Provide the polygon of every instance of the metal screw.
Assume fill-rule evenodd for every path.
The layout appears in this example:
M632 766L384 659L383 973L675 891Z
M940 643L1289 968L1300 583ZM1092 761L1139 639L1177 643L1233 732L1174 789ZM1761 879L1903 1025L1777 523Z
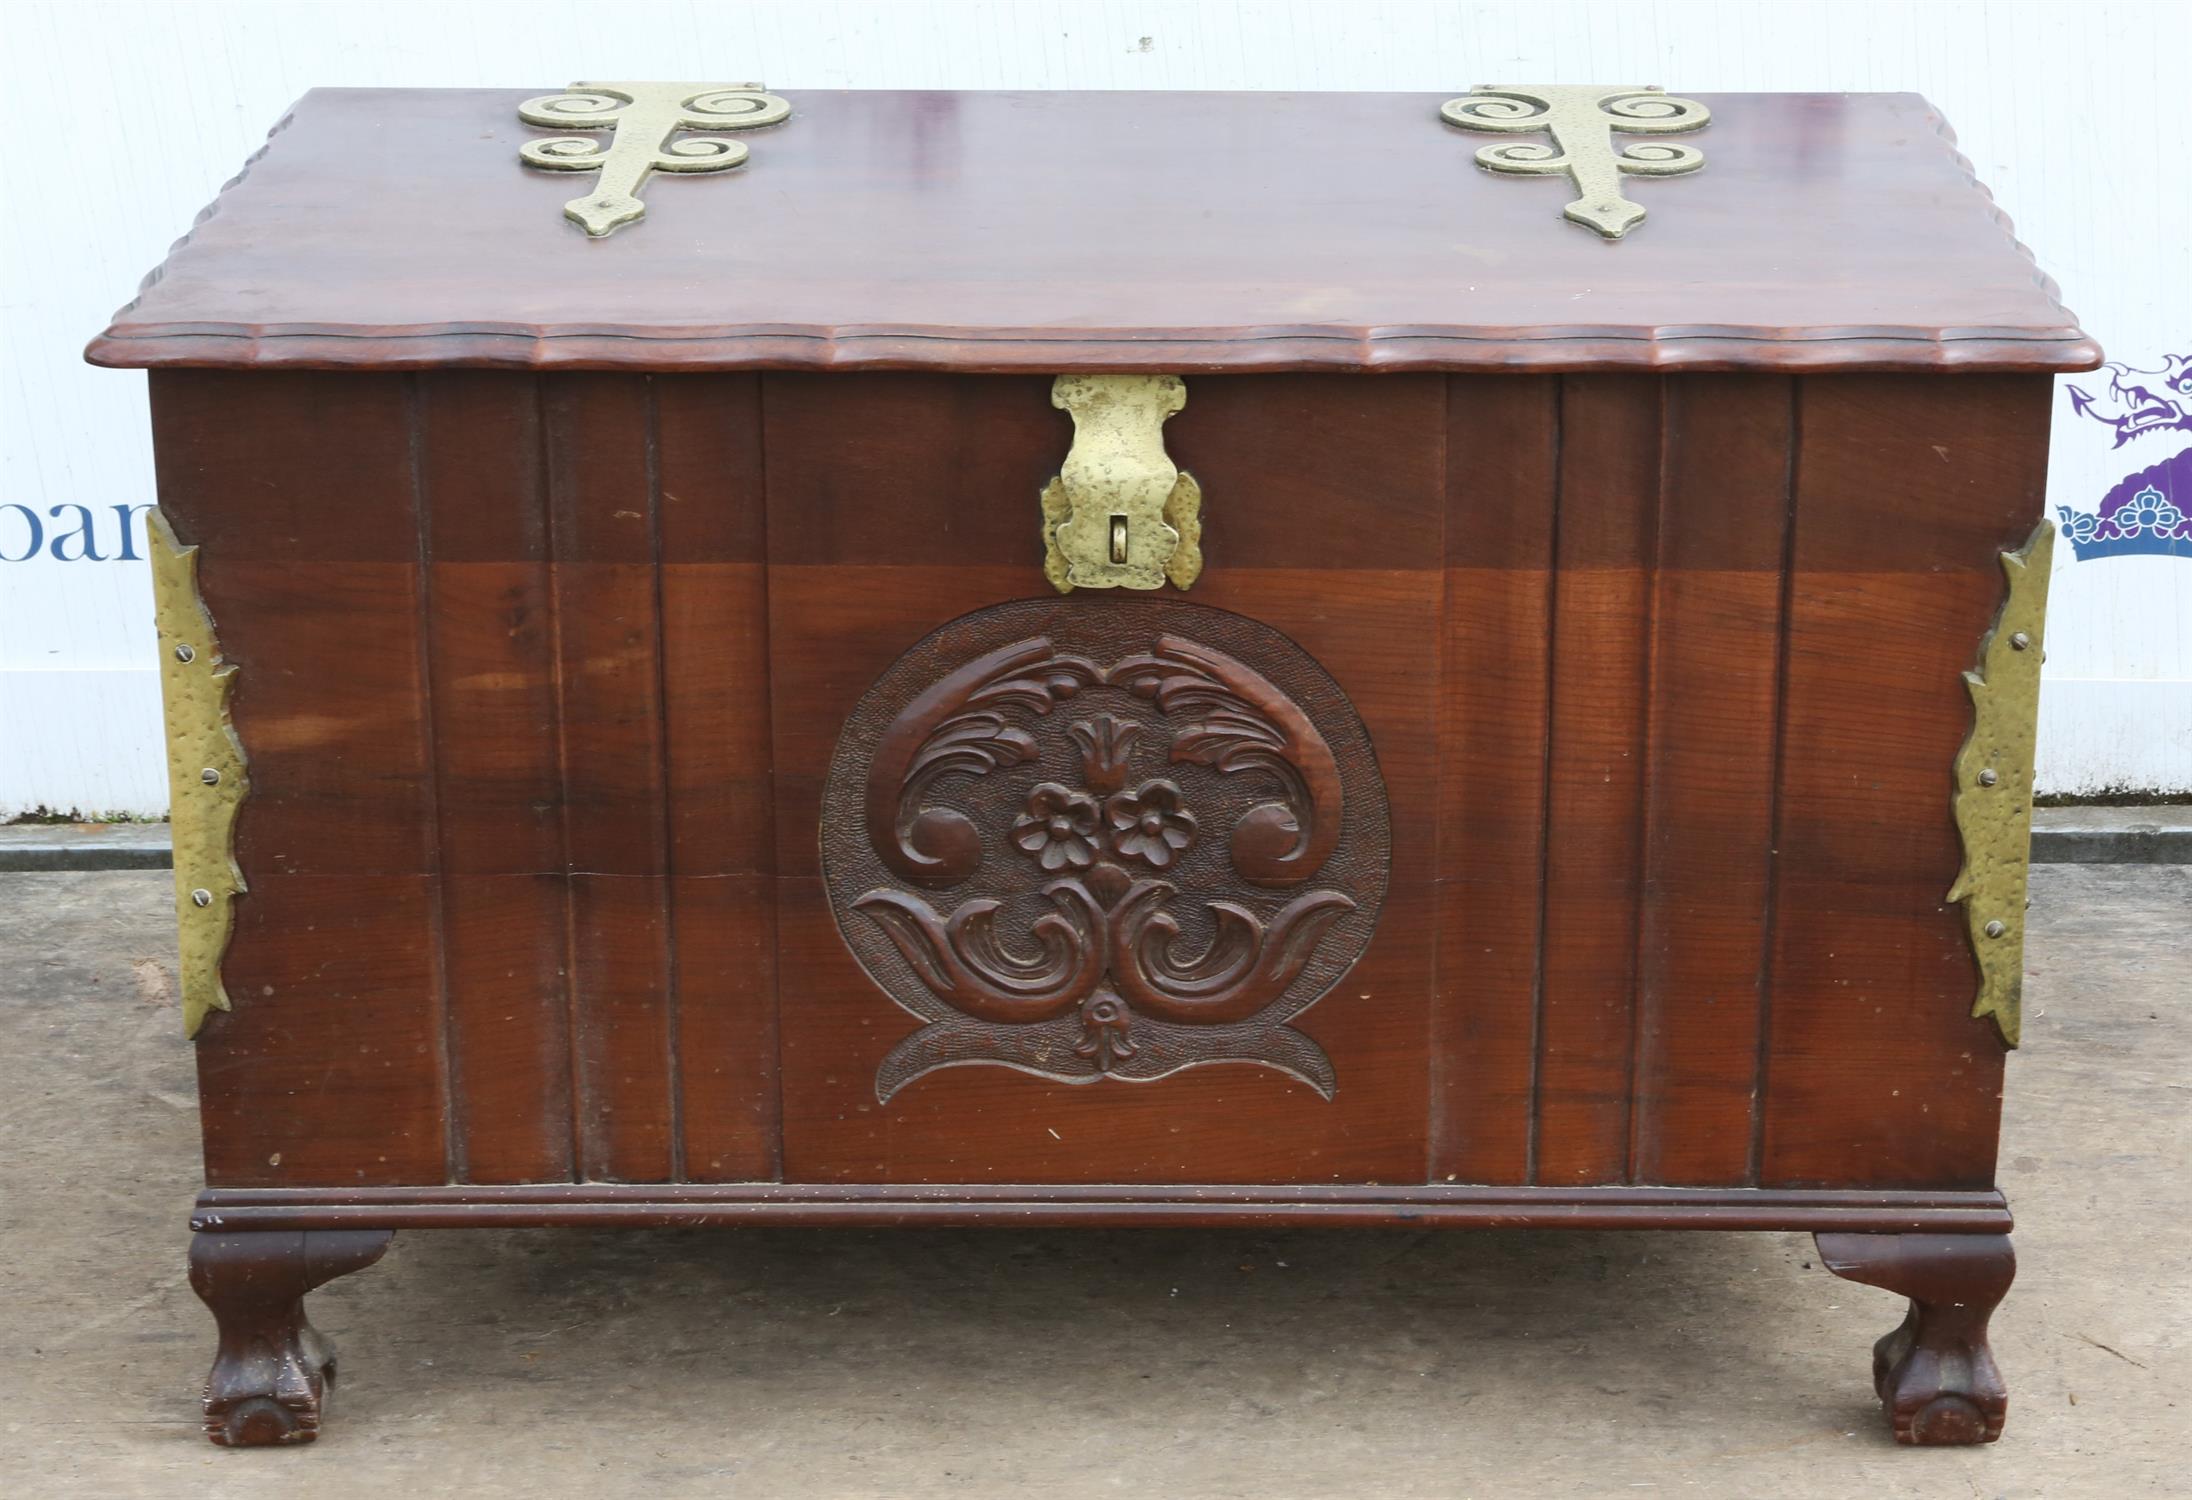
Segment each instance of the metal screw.
M180 644L175 647L174 655L179 662L190 663L195 659L196 652L190 644Z
M2020 631L2013 634L2009 641L2013 649L2021 651L2027 649L2031 643L2031 639L2028 633Z
M221 774L216 768L208 767L201 770L201 781L208 786L218 785L221 780ZM1989 775L1992 773L1983 773L1983 780L1985 775Z
M191 891L190 898L195 905L202 908L211 906L213 899L213 894L209 889L199 888Z
M1998 773L1992 768L1984 768L1978 773L1977 780L1982 787L1991 787L1997 784L1999 779ZM209 780L214 779L209 773Z
M1988 921L1984 928L1985 934L1990 938L2000 938L2006 931L2006 925L2000 920Z

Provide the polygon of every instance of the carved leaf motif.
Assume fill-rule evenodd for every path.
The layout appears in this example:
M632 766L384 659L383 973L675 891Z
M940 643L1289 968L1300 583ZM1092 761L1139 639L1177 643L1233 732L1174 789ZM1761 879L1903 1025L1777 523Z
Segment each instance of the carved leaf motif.
M1236 771L1256 766L1267 768L1273 758L1283 759L1285 740L1268 723L1244 713L1220 711L1181 730L1173 739L1172 751L1174 759L1211 765L1221 770Z
M1173 889L1160 882L1147 882L1123 903L1112 927L1111 977L1133 1007L1175 1021L1203 1023L1252 1017L1277 1001L1304 967L1333 923L1356 906L1354 900L1337 891L1317 891L1295 898L1265 923L1244 907L1232 902L1210 903L1218 931L1205 953L1184 960L1174 953L1182 933L1175 918L1162 908Z
M1032 735L1008 724L1000 714L986 712L965 714L943 722L920 750L906 774L905 783L909 796L923 789L938 776L955 771L978 775L1034 759L1038 751Z
M1239 617L1193 607L1024 602L967 617L914 650L876 688L869 728L847 727L825 796L823 866L846 939L891 999L927 1024L900 1040L876 1071L880 1100L933 1069L988 1063L1071 1083L1154 1079L1205 1063L1246 1060L1281 1070L1330 1098L1335 1075L1320 1046L1287 1024L1316 1002L1361 952L1383 892L1389 833L1369 743L1332 683L1282 637ZM913 889L978 882L950 899Z
M1048 638L1037 636L993 649L951 673L916 697L888 726L869 766L866 794L867 825L878 852L899 876L928 885L950 885L966 880L980 864L983 850L979 829L957 808L922 806L920 800L938 779L955 772L978 775L1024 763L1036 753L1034 738L1004 717L1007 709L1042 715L1102 676L1087 659L1057 652Z
M894 945L931 991L950 1000L953 1009L985 1019L1024 1022L1043 1019L1071 1008L1096 987L1102 976L1101 914L1078 881L1061 881L1045 889L1058 909L1037 919L1030 929L1040 948L1031 958L1007 950L995 931L994 918L1002 903L984 898L965 902L946 920L918 896L887 889L872 891L853 904L881 924Z
M1228 775L1260 770L1278 779L1285 802L1256 809L1237 823L1231 844L1235 866L1250 883L1273 888L1298 884L1314 876L1329 857L1339 835L1342 800L1338 770L1325 739L1296 704L1260 674L1234 658L1206 645L1166 634L1151 653L1120 662L1111 669L1111 680L1155 701L1167 715L1195 715L1195 720L1175 733L1170 754L1174 761L1209 765Z
M979 706L1017 707L1034 714L1047 714L1058 701L1074 698L1083 687L1100 680L1102 674L1093 663L1079 657L1056 655L1038 664L1033 673L1009 675L984 684L968 697L967 703Z

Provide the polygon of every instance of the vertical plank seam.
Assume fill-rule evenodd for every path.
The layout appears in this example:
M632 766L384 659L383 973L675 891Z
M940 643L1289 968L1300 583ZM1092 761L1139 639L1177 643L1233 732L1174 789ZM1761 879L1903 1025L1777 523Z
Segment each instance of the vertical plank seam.
M1661 638L1665 520L1675 404L1670 401L1672 376L1658 376L1657 463L1651 510L1651 537L1641 560L1648 572L1643 597L1644 614L1638 749L1634 770L1636 794L1634 883L1631 912L1631 1012L1628 1043L1624 1181L1640 1181L1644 1133L1639 1129L1648 1032L1658 1017L1658 985L1647 983L1646 948L1649 938L1653 857L1655 771L1663 715L1655 693Z
M562 970L564 995L568 1086L570 1179L588 1181L590 1165L585 1150L583 1053L575 957L575 868L571 844L569 755L567 742L568 712L561 554L565 539L557 520L558 479L547 376L534 376L537 429L541 453L541 495L547 542L552 678L554 691L557 787L563 919Z
M1446 940L1445 834L1448 817L1446 798L1446 711L1453 685L1447 681L1445 643L1451 624L1452 586L1448 536L1455 497L1451 458L1451 421L1455 387L1451 373L1440 377L1440 408L1439 519L1440 600L1430 682L1437 684L1438 719L1434 731L1439 753L1433 756L1432 805L1438 812L1432 821L1431 881L1427 895L1432 904L1429 987L1432 1002L1425 1033L1427 1124L1424 1140L1423 1181L1435 1181L1447 1126L1448 1043L1454 1030L1442 981L1440 954Z
M782 938L781 928L782 880L780 865L775 724L773 614L774 553L770 530L774 494L769 464L767 403L768 374L758 371L753 374L756 442L760 485L761 638L763 670L761 701L766 720L768 760L766 771L767 814L764 833L768 875L766 1024L762 1041L769 1070L767 1138L770 1178L780 1182L785 1178L785 1116L783 1090L784 1067L781 1016Z
M681 1067L681 1006L676 909L676 871L667 658L669 645L666 613L658 393L655 375L642 377L645 400L645 463L652 559L655 648L655 709L660 791L661 886L665 1045L668 1098L669 1176L679 1183L686 1179L685 1106Z
M1540 834L1537 851L1538 898L1534 925L1528 1121L1525 1149L1525 1182L1536 1185L1539 1177L1545 1008L1547 925L1549 905L1553 753L1561 560L1560 543L1564 488L1565 404L1568 377L1558 376L1552 387L1551 499L1548 534L1543 713L1543 746L1540 771Z
M427 762L424 780L428 865L428 904L431 1025L438 1050L438 1102L442 1124L445 1179L452 1184L465 1180L468 1169L459 1102L465 1097L458 1080L448 976L442 760L435 709L431 512L423 460L423 376L415 373L404 376L408 472L417 537L418 668L421 734Z
M1802 379L1790 376L1782 549L1775 662L1775 713L1769 789L1769 835L1757 993L1756 1047L1751 1108L1751 1125L1746 1180L1754 1188L1763 1182L1765 1122L1771 1055L1774 982L1777 942L1785 768L1789 717L1789 680L1797 549L1798 498L1802 433Z

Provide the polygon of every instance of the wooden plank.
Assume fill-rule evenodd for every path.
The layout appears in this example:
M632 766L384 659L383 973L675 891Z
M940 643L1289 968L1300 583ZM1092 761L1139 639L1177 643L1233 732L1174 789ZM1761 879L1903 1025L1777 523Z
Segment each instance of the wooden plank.
M224 656L238 665L230 707L246 754L251 785L236 824L237 855L248 880L266 874L419 874L432 868L431 786L422 665L420 577L417 563L244 561L209 552L201 554L200 583L219 630Z
M569 1179L574 1173L557 719L556 666L537 382L523 375L446 370L417 376L418 481L428 547L426 625L441 889L439 921L444 953L457 1174L465 1181L515 1183Z
M679 876L770 873L773 869L773 829L769 811L771 756L767 695L766 511L763 490L759 376L739 375L655 379L661 529L664 711L668 741L670 858Z
M1433 1016L1430 1180L1520 1185L1530 1180L1540 925L1542 917L1554 518L1559 437L1559 381L1546 377L1454 377L1448 390L1444 624L1441 660L1438 1000Z
M1644 871L1629 1179L1701 1187L1749 1182L1772 861L1783 581L1794 450L1792 385L1786 378L1697 375L1667 382L1663 495L1654 598Z
M767 602L759 376L741 375L658 378L654 383L660 488L663 705L667 740L670 901L676 924L675 1027L684 1176L710 1182L765 1179L778 1175L777 1041Z
M1772 979L1760 1148L1763 1184L1860 1183L1883 1186L1976 1187L1992 1183L2004 1046L1993 1022L1970 1017L1978 977L1959 913L1943 901L1961 860L1948 804L1951 762L1969 727L1971 708L1960 679L2004 596L1998 553L2021 544L2042 513L2050 383L2038 377L1970 377L1949 381L1873 376L1801 382L1799 454Z
M489 873L541 872L559 867L562 837L556 753L556 667L537 383L529 377L495 372L446 371L418 376L418 469L430 561L430 668L443 861L450 871Z
M539 874L452 873L443 877L440 893L456 1118L463 1144L461 1180L478 1183L532 1183L573 1178L573 1130L565 966L565 881L559 872Z
M207 1182L219 1186L344 1186L444 1182L445 1144L434 1034L426 1028L433 977L428 944L430 878L366 873L343 877L262 873L236 907L236 929L223 969L236 1009L210 1016L197 1043Z
M675 876L672 900L678 918L679 1076L684 1104L684 1176L695 1183L773 1180L781 1175L777 994L776 883L772 877L744 875Z
M773 566L843 563L927 567L997 566L1024 570L1029 590L1044 589L1041 552L1028 543L1040 523L1040 489L1055 475L1072 439L1071 418L1050 405L1051 379L1031 377L966 378L931 374L869 374L850 381L841 376L771 372L763 377L769 556Z
M1167 453L1203 485L1203 543L1208 577L1216 584L1233 570L1275 568L1418 569L1435 567L1446 518L1442 467L1446 383L1438 377L1396 376L1368 382L1342 375L1301 375L1279 378L1191 378L1185 407L1164 425Z
M201 544L199 580L229 659L239 666L232 706L253 782L237 825L237 856L249 885L223 967L236 1010L210 1018L198 1044L209 1181L259 1184L447 1181L446 1074L432 892L432 795L422 673L422 602L407 381L393 376L200 375L154 381L162 499L185 542Z
M426 758L419 673L418 534L413 500L408 391L404 377L220 374L155 377L153 413L161 502L185 544L200 545L199 578L229 660L239 665L232 708L250 760L252 792L238 821L238 855L247 871L419 873L428 867Z
M1552 642L1552 687L1535 1180L1555 1187L1622 1181L1628 1169L1628 1126L1638 909L1642 886L1643 733L1650 694L1650 584L1657 538L1662 381L1632 376L1564 377Z
M594 1180L664 1180L674 1176L678 1117L672 1012L674 920L667 907L666 766L660 649L659 512L652 402L647 381L633 376L568 375L543 378L559 714L564 856L569 876L568 932L574 1108L580 1176Z
M576 1122L581 1178L592 1181L661 1182L676 1177L677 1120L669 1011L670 896L667 877L573 872L568 879L571 984L578 1003L575 1068L580 1084Z
M161 502L184 541L206 546L202 561L257 561L410 563L416 557L417 539L410 507L411 471L409 388L403 375L322 372L308 375L194 371L154 373L149 379L156 472Z

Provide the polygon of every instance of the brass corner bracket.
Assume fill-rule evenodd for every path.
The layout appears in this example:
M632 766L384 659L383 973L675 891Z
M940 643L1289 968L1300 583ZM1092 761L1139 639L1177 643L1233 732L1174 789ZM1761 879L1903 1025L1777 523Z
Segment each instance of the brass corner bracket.
M1179 376L1067 375L1055 379L1051 403L1071 413L1076 433L1060 472L1042 491L1046 578L1062 593L1081 588L1157 589L1168 580L1181 590L1190 587L1202 571L1199 485L1176 467L1165 451L1162 424L1186 403L1185 383Z
M1973 728L1954 761L1953 811L1963 845L1963 866L1946 899L1964 904L1967 928L1982 977L1973 1017L1993 1017L2009 1047L2021 1040L2021 1000L2037 714L2043 653L2042 639L2055 533L2054 523L2043 521L2019 550L2000 554L2008 592L1996 621L1980 642L1977 669L1962 674L1974 707Z
M244 754L229 717L228 699L236 667L222 659L214 625L197 588L197 546L182 546L162 512L150 511L148 527L171 794L170 820L179 933L181 1007L185 1036L194 1036L210 1011L232 1009L220 973L232 926L232 903L247 887L232 852L236 811L248 791Z
M564 204L565 216L583 227L590 237L601 238L647 213L638 191L652 172L707 173L738 166L750 153L742 142L714 137L682 137L681 132L743 130L779 123L790 115L790 103L766 92L764 84L576 83L567 92L528 99L517 110L524 123L551 128L612 131L606 144L585 135L527 140L519 149L526 165L552 171L599 171L595 192Z
M1622 176L1676 176L1696 171L1704 165L1704 153L1694 146L1675 142L1637 143L1614 150L1614 133L1655 135L1692 131L1710 123L1710 110L1696 101L1670 96L1656 87L1477 85L1468 95L1447 101L1439 112L1448 123L1468 129L1500 133L1547 132L1553 143L1525 142L1486 145L1476 153L1479 166L1503 174L1568 176L1580 196L1565 206L1563 217L1616 241L1647 216L1645 208L1622 195Z

